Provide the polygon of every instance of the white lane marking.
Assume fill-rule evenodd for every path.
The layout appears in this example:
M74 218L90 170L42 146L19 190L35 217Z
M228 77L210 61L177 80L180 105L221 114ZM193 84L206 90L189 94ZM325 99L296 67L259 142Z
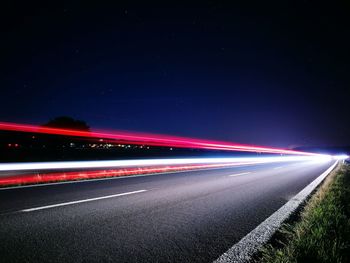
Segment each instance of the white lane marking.
M249 174L252 172L245 172L241 173L228 175L229 177L233 177L243 175Z
M314 190L327 176L335 167L339 163L337 161L328 168L328 169L319 176L302 190L284 205L239 241L212 263L227 263L232 262L241 263L250 262L253 256L265 243L269 241L273 234L279 229L282 224L306 199Z
M148 191L146 190L137 190L139 191L135 191L117 194L99 197L87 199L80 200L68 202L61 203L50 205L45 206L37 207L26 209L21 210L21 212L29 212L46 209L64 206L76 204L81 203L88 202L105 199L111 198L128 195L144 192Z

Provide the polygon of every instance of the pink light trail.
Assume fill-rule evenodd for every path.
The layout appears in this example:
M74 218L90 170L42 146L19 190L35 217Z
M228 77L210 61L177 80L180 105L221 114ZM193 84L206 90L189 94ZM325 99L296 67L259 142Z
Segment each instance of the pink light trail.
M216 141L181 137L164 135L153 134L132 132L116 131L105 131L95 130L90 132L86 131L71 130L67 129L51 128L36 125L22 124L16 123L0 122L0 130L22 132L46 134L68 136L84 138L105 139L113 140L115 144L118 143L155 146L159 146L183 148L204 149L216 150L233 151L255 152L266 153L288 154L316 156L320 154L284 149L260 146L248 145Z

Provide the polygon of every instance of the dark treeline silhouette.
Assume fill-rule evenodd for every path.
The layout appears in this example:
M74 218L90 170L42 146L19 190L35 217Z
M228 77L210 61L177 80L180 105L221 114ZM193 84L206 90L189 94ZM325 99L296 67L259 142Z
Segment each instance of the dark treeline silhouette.
M86 122L81 120L77 120L71 117L65 116L61 116L50 120L50 121L43 125L41 126L46 127L57 128L68 129L86 131L90 131L90 128Z
M11 152L29 152L33 149L40 152L46 152L50 151L54 152L60 149L64 150L68 148L77 148L87 146L90 142L83 138L66 136L36 133L19 132L11 131L0 131L0 148L5 150L6 152L0 159L2 159ZM67 129L85 131L90 131L90 127L88 125L85 121L75 119L71 117L65 116L61 116L52 119L46 123L40 126L45 127Z
M42 134L37 136L37 145L45 145L46 148L54 149L65 148L78 148L82 147L88 143L84 138L72 137L69 136L55 135ZM73 130L86 131L90 131L89 125L84 121L75 119L71 117L67 116L60 116L52 119L46 123L41 126L43 127L56 128Z

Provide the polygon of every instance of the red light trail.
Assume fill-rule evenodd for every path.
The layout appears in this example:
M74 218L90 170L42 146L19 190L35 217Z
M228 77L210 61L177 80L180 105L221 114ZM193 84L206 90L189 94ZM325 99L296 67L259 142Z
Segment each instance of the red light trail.
M50 128L41 126L24 124L0 122L0 130L22 132L47 134L78 137L83 138L106 139L113 140L113 142L118 143L155 146L173 147L182 148L205 149L213 150L236 151L268 153L289 154L305 155L317 155L319 154L284 149L260 146L247 145L232 143L208 140L188 138L173 136L142 133L118 131L102 131L96 130L91 132L56 128Z
M230 163L226 164L215 164L193 165L174 166L156 167L148 167L128 168L105 170L82 171L62 172L38 173L18 175L16 176L10 176L0 177L0 186L2 187L16 185L22 185L43 183L56 182L68 181L81 180L93 179L106 178L127 176L147 174L147 175L152 174L173 172L180 171L185 171L205 169L229 167L249 164L251 163Z

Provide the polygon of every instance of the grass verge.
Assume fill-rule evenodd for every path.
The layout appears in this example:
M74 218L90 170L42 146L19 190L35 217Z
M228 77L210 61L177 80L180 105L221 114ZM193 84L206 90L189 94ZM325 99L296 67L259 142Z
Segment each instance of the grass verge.
M260 257L255 261L260 262L277 262L281 263L308 262L350 262L350 165L343 165L330 174L322 185L306 204L296 222L283 225L273 242L262 249Z

